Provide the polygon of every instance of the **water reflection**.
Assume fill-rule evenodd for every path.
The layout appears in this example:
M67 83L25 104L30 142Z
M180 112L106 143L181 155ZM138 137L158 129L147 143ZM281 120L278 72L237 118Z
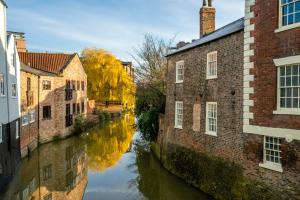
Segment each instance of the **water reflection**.
M86 147L82 141L77 138L71 138L63 141L50 143L42 146L30 156L30 158L23 160L21 165L3 198L3 199L14 200L30 200L35 199L48 200L69 199L71 200L82 199L87 182L87 164Z
M23 160L21 165L18 171L4 196L0 195L0 199L15 200L77 200L81 199L90 200L113 200L138 199L161 200L194 200L192 199L205 200L209 198L203 194L182 181L165 170L149 151L145 142L141 138L134 128L135 120L134 116L130 115L126 115L122 119L109 123L102 127L97 127L81 136L57 142L50 143L42 146L27 159Z

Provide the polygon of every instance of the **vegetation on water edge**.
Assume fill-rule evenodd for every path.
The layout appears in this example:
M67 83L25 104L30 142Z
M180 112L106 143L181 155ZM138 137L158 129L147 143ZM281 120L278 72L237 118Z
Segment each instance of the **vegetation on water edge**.
M247 178L243 175L243 170L241 166L237 164L209 154L195 152L183 147L173 144L169 144L167 148L163 153L161 160L164 166L171 172L198 188L202 191L213 196L214 198L223 200L240 199L251 200L264 199L281 200L290 199L289 193L285 191L277 191L263 183L251 180ZM158 153L157 149L154 153ZM160 158L160 155L156 156Z

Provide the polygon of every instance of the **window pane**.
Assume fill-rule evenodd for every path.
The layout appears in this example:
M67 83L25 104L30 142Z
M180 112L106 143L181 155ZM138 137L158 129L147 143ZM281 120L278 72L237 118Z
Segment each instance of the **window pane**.
M292 98L287 98L286 101L286 108L292 108Z
M286 77L286 86L291 86L291 77Z
M300 11L300 1L297 1L295 4L295 12Z
M282 18L283 26L289 25L288 24L288 18L289 17L285 16Z
M293 108L298 108L299 106L298 98L294 98L293 101Z
M280 86L283 87L285 86L285 81L286 83L285 77L281 77L280 80Z
M294 5L296 4L292 3L288 5L288 13L293 13L294 11Z
M295 14L295 23L299 23L300 21L300 12L299 12Z
M288 6L286 4L285 7L284 5L282 9L283 15L287 15L288 11Z
M295 15L291 14L289 15L288 16L288 25L295 23L294 22L294 16Z

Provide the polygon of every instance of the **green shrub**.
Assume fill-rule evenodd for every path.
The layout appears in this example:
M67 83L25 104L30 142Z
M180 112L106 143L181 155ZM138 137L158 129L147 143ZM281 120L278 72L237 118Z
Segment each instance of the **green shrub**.
M87 122L86 118L81 115L80 115L75 118L74 131L73 130L74 134L79 134L83 132L87 129Z
M101 112L101 113L98 114L99 121L100 123L104 123L106 119L105 118L105 114Z
M235 199L256 200L260 199L265 200L269 199L278 200L290 199L289 193L273 189L263 183L257 182L249 179L243 176L243 169L240 165L206 153L199 153L177 145L169 144L166 150L166 154L163 157L163 163L165 167L173 173L182 178L186 181L195 186L204 192L211 195L216 199L228 200Z
M111 119L111 114L107 112L104 112L105 119L106 121L110 121Z
M152 110L142 112L140 116L138 118L138 128L141 132L144 138L148 141L155 141L157 137L159 129L159 113L157 110L153 109L150 109Z

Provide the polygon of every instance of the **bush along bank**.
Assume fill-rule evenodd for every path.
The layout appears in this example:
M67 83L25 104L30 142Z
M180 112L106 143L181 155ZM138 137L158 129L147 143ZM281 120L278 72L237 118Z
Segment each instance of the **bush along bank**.
M216 199L225 200L239 199L248 200L268 199L277 200L285 200L291 199L290 194L285 191L279 191L272 188L263 183L251 180L243 176L243 170L241 166L237 164L209 154L195 152L183 147L173 144L168 144L166 149L164 149L162 153L157 143L151 143L152 152L160 159L164 167L171 172L202 191L210 195Z

